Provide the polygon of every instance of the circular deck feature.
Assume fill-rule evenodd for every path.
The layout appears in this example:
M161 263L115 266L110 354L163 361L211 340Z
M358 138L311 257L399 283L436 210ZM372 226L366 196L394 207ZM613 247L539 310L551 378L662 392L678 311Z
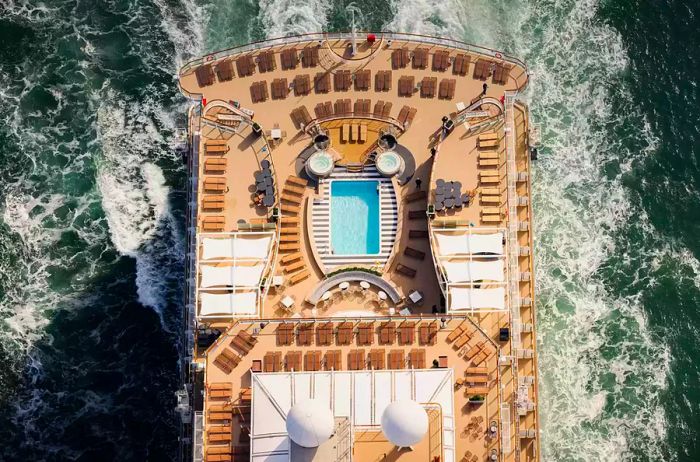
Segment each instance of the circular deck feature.
M335 427L333 414L331 410L319 400L313 399L308 399L297 403L291 408L287 416L286 423L286 427L290 438L298 445L303 447L312 448L318 447L332 436Z
M429 425L427 413L421 405L412 400L399 400L393 402L387 406L382 415L381 420L381 425L382 431L389 441L399 447L409 447L418 443L425 437Z
M395 151L388 151L380 154L376 159L376 167L379 172L386 177L390 177L397 174L402 170L404 165L403 160Z
M333 171L334 165L334 160L332 155L326 151L318 151L310 156L306 163L306 169L309 174L318 177L327 177Z

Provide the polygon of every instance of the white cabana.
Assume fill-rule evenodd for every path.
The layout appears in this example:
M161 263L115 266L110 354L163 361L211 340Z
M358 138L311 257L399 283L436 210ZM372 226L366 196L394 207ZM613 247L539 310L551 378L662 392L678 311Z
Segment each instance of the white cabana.
M266 259L270 251L270 245L272 241L272 233L237 233L233 234L228 234L221 237L204 237L201 241L201 250L200 259L205 260L259 259Z
M204 235L200 241L200 258L198 264L198 286L199 308L198 317L217 317L258 314L257 307L261 289L262 279L271 261L275 232L240 232ZM232 294L213 294L209 292L218 288L232 288Z
M223 286L226 287L255 287L259 284L265 265L263 264L257 264L249 266L215 266L204 264L200 264L200 273L201 277L200 288L206 288Z
M499 232L485 234L472 232L468 227L467 229L445 230L435 230L433 234L437 243L439 256L472 255L483 254L500 255L504 255L503 246L503 234Z
M505 288L501 287L494 288L480 289L469 287L449 286L448 290L449 294L449 310L453 310L457 311L464 310L492 309L505 310Z
M244 314L248 315L257 313L257 291L245 291L243 292L221 293L215 293L199 292L200 305L199 312L199 316L228 316Z
M504 281L504 265L503 260L486 261L462 260L441 261L447 280L449 283L459 282L486 281Z

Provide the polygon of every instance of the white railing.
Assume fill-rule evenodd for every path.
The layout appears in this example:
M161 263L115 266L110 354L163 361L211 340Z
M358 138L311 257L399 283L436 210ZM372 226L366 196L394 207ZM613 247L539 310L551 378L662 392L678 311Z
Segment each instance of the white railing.
M518 351L521 347L521 339L520 294L519 285L520 281L518 231L518 200L516 187L518 174L516 165L514 108L515 92L506 92L505 99L505 132L506 154L507 186L508 228L508 260L509 284L508 288L511 318L511 344L512 356L511 367L513 376L517 379L518 371ZM519 440L516 438L516 461L519 460ZM506 452L504 435L502 434L503 455L507 455L510 451ZM515 412L515 429L519 428L519 417ZM510 439L508 439L508 449L510 450Z
M195 412L194 425L192 439L193 437L193 442L192 446L193 450L192 458L193 462L202 462L204 458L203 451L203 443L204 439L203 426L204 428L203 419L203 412Z

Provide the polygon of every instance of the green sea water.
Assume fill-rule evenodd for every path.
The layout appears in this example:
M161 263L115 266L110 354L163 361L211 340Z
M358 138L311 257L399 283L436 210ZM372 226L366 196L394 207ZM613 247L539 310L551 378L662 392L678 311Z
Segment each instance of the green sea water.
M174 393L178 386L184 250L185 177L177 128L184 126L187 103L178 92L175 77L179 65L197 55L253 40L299 32L349 29L352 8L359 27L441 35L506 50L522 58L530 65L531 84L523 97L531 105L533 120L540 124L544 142L533 174L540 376L540 408L543 461L700 461L700 341L698 333L700 191L698 161L699 4L695 1L567 0L406 0L402 1L224 0L0 0L0 358L0 460L174 460L178 435Z

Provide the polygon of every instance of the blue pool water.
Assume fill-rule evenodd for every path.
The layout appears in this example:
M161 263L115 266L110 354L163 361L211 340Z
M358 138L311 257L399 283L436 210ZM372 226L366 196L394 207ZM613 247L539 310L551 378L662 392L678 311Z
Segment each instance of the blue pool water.
M332 181L331 186L331 245L335 254L344 255L377 254L380 250L379 204L378 181Z

